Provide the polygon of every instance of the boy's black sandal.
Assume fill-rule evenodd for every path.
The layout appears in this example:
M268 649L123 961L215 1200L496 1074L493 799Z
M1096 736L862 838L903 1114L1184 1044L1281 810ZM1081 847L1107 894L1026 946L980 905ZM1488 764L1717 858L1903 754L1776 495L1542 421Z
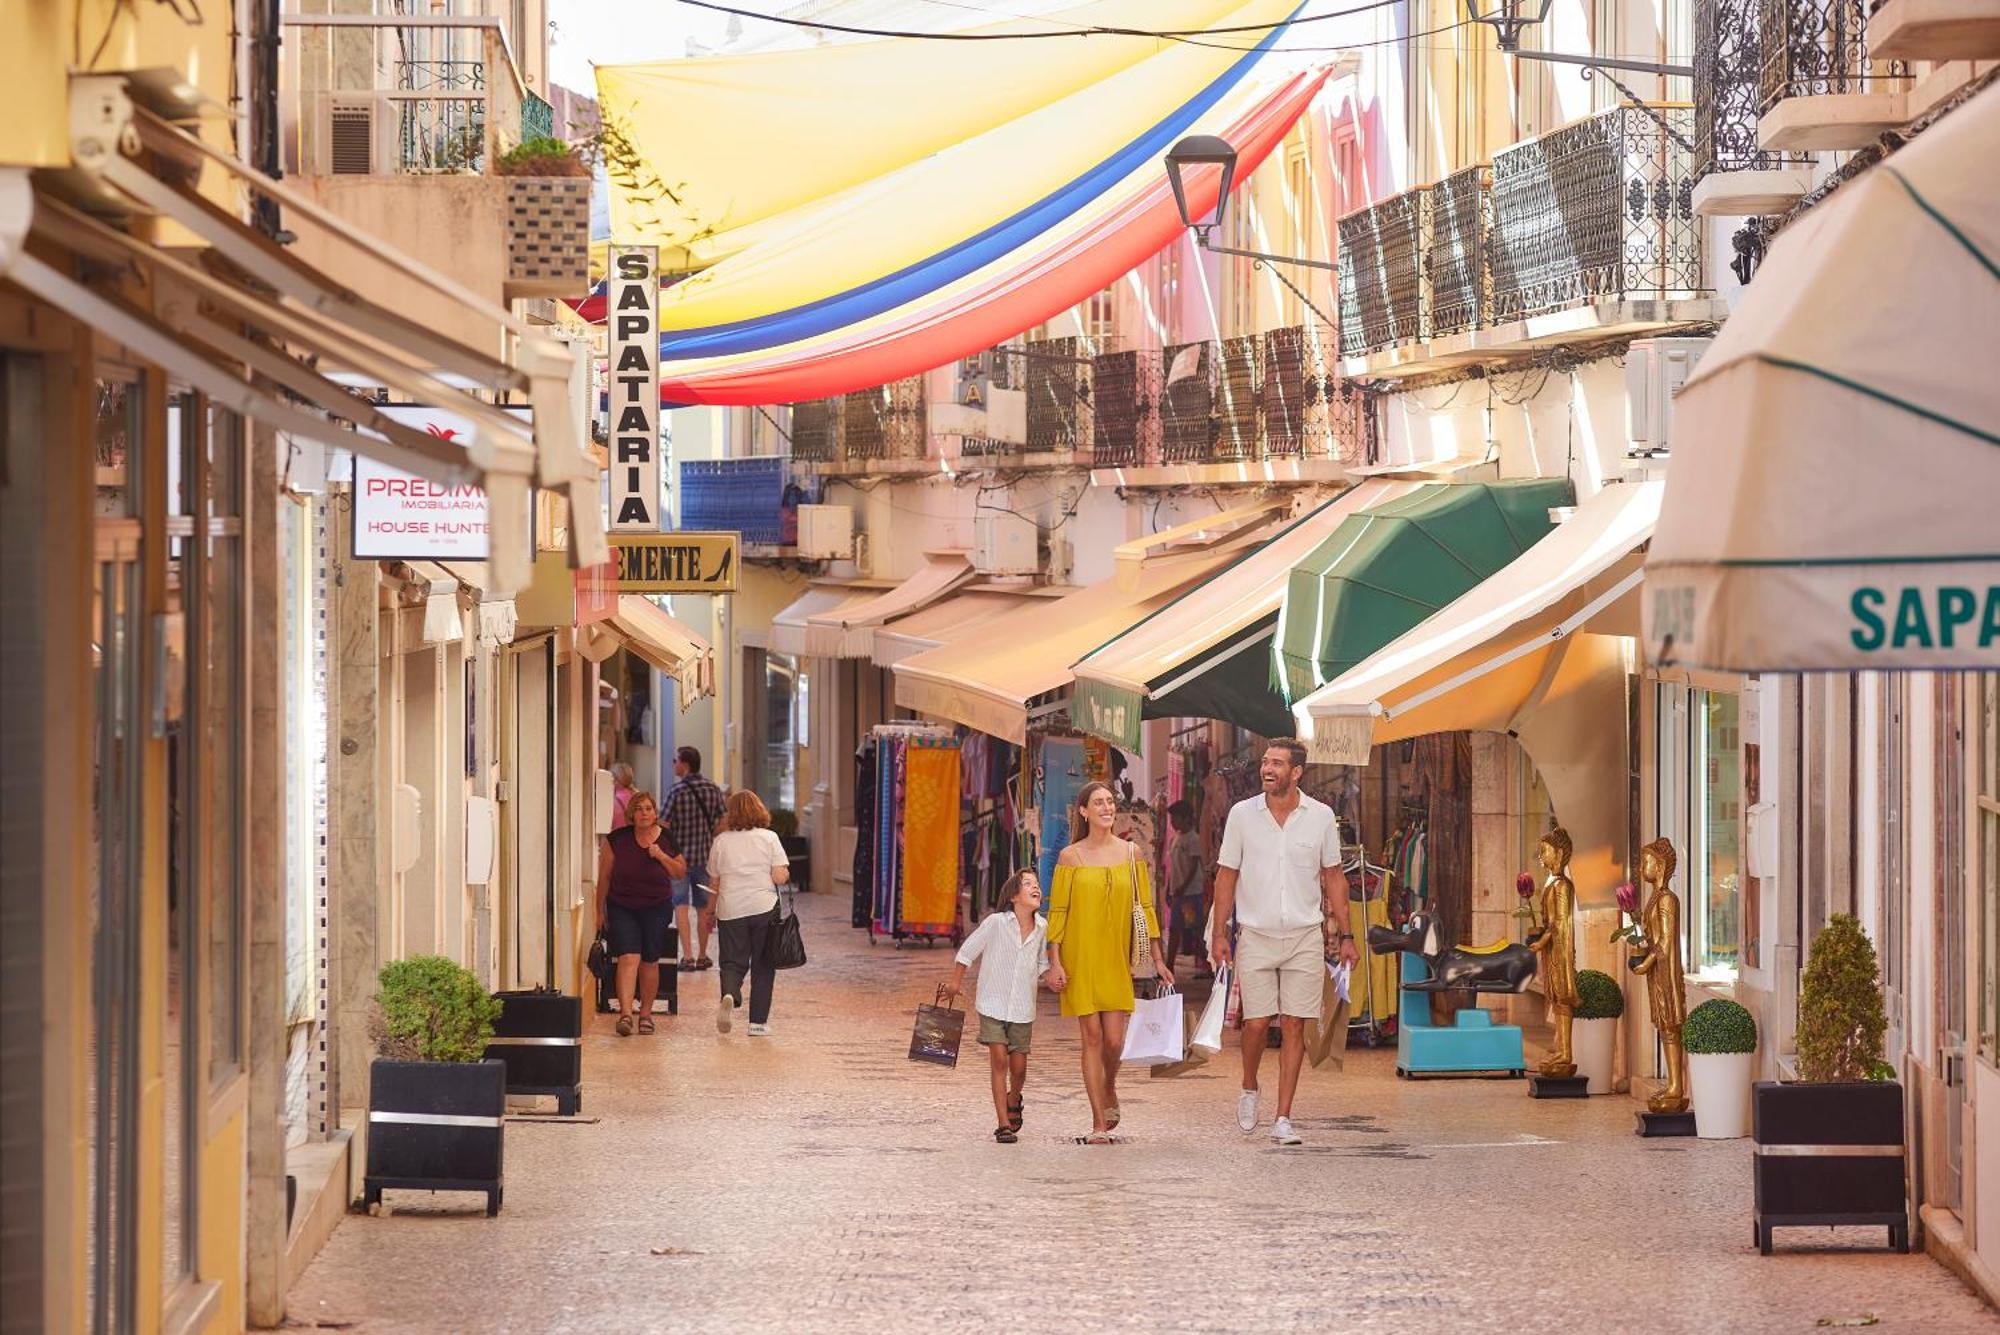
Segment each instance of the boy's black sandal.
M1001 1126L996 1128L993 1136L998 1143L1008 1144L1016 1143L1019 1139L1014 1128L1007 1126Z
M1021 1128L1024 1120L1024 1100L1019 1097L1009 1098L1008 1105L1008 1122L1011 1129L1018 1132Z

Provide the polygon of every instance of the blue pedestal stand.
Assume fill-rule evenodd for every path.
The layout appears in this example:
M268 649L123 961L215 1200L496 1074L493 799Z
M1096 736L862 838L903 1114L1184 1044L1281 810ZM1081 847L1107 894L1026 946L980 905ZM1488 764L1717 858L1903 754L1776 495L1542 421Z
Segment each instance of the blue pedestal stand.
M1401 955L1401 1001L1397 1067L1398 1076L1441 1074L1499 1074L1518 1077L1526 1070L1521 1026L1494 1023L1491 1012L1481 1009L1459 1010L1451 1027L1433 1024L1431 1004L1436 992L1413 989L1409 984L1426 982L1429 970L1421 957L1409 951Z

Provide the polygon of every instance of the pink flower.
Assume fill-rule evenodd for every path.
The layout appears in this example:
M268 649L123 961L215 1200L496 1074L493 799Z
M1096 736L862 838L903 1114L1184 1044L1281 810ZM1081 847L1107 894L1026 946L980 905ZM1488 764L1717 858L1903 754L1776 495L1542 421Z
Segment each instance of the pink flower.
M1516 883L1516 890L1519 897L1525 900L1533 896L1535 889L1534 880L1531 874L1523 872L1518 875Z
M1638 899L1635 887L1631 882L1625 882L1618 886L1615 893L1618 906L1623 913L1630 914L1636 911Z

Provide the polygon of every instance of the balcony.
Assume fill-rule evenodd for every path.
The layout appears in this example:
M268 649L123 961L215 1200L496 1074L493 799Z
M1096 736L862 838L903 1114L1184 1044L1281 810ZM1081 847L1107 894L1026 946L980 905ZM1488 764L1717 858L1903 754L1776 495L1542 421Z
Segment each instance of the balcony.
M1346 377L1399 378L1481 363L1502 364L1550 346L1654 333L1720 319L1724 311L1706 287L1700 231L1692 207L1691 107L1624 105L1501 151L1489 168L1473 167L1342 220L1342 372Z
M790 462L812 464L823 474L860 476L930 471L937 467L930 454L927 403L923 377L911 377L866 390L790 404Z
M1758 33L1763 0L1695 0L1694 147L1694 210L1698 216L1738 217L1774 214L1787 210L1811 189L1813 159L1808 153L1769 151L1759 143L1760 87L1762 56Z
M1334 373L1332 330L1319 326L1296 326L1218 341L1196 341L1153 350L1107 352L1095 358L1093 483L1134 488L1337 480L1372 459L1375 422L1363 393L1340 386Z
M1093 440L1091 381L1093 367L1091 342L1079 336L1027 341L1019 350L1020 378L1026 392L1027 454L1069 454L1089 448Z
M1868 51L1875 60L1917 60L1933 62L2000 59L2000 0L1877 0L1869 16Z
M1911 81L1907 69L1898 63L1871 59L1867 44L1867 14L1862 0L1760 0L1759 145L1767 150L1802 152L1857 149L1869 146L1883 133L1908 120L1907 95Z

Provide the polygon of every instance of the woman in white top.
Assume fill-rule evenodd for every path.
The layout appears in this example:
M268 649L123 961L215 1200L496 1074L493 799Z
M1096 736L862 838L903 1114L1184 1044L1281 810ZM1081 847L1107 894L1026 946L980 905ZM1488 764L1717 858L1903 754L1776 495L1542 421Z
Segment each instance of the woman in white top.
M769 959L770 939L780 917L777 888L790 880L788 856L778 836L770 829L770 813L755 793L746 790L730 794L707 863L714 893L711 911L718 923L720 996L717 1014L718 1032L730 1032L734 1009L743 1005L743 981L749 977L749 1036L768 1036L775 970Z

